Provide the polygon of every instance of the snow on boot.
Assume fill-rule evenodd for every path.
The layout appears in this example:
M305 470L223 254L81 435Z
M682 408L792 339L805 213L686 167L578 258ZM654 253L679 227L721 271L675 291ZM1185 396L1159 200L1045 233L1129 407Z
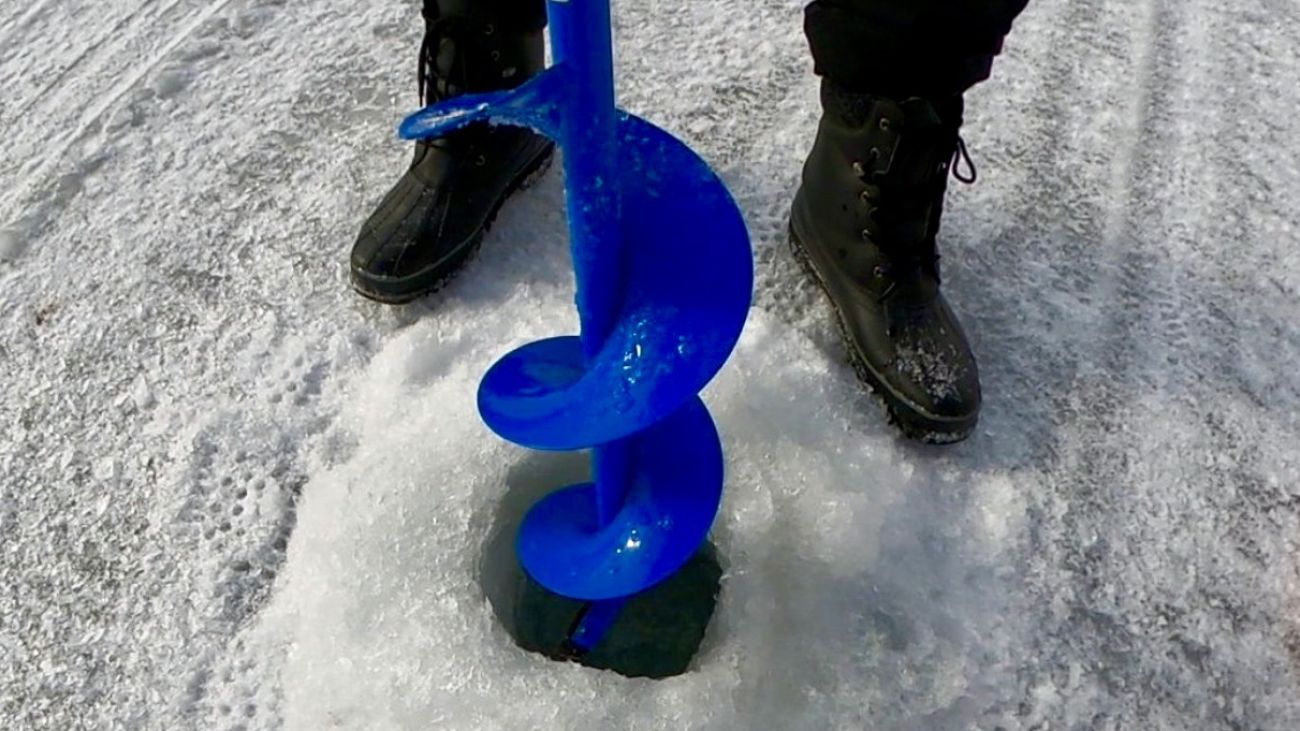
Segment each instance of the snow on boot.
M964 108L960 95L939 102L916 98L901 101L850 93L824 78L821 95L824 114L793 205L790 229L791 251L831 300L856 373L884 400L892 420L907 436L929 442L953 442L966 438L976 425L981 398L977 365L958 320L941 293L936 242L949 170L964 160L969 178L952 169L960 181L974 182L974 172L958 134Z
M554 145L547 139L527 129L476 124L438 139L418 142L409 168L366 221L351 253L351 278L354 289L370 299L393 304L410 301L437 289L463 266L478 247L503 202L549 162ZM483 92L515 87L544 68L544 31L508 32L499 24L471 18L464 10L465 2L441 0L442 13L425 3L426 30L419 58L419 88L421 105L431 104L466 92Z

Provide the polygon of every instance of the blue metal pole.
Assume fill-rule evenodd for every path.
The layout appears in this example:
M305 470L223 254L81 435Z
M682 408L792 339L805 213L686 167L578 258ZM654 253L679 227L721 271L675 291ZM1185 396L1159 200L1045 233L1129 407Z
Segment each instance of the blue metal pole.
M570 224L571 246L577 282L577 300L585 355L590 359L601 349L616 319L623 294L622 237L619 230L620 210L617 169L616 118L609 0L551 0L548 4L554 62L566 65L574 81L561 142L568 193L567 205Z
M617 319L624 292L623 239L620 227L620 193L618 186L615 94L609 0L551 0L548 4L553 61L567 66L574 80L561 141L568 194L567 207L584 357L591 361L602 348ZM592 452L598 526L611 523L623 505L628 477L626 444L598 445Z

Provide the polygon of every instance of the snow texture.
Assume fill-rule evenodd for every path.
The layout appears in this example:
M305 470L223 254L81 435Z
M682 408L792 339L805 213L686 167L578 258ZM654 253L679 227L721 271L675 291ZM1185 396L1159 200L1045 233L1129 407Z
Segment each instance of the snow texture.
M413 70L420 29L415 3L248 0L0 2L0 130L0 588L0 727L7 729L1267 729L1300 729L1300 375L1299 142L1300 7L1284 0L1038 0L1018 23L991 81L971 94L966 135L981 166L981 183L951 194L943 239L946 285L981 361L987 403L979 432L960 446L924 448L896 438L845 362L828 308L784 249L786 213L819 112L796 0L615 0L621 103L683 137L718 168L743 207L757 247L757 304L736 356L705 395L726 439L729 481L715 536L728 568L718 612L692 673L658 683L549 662L518 651L491 618L476 572L508 485L558 481L575 458L527 453L488 434L472 409L477 379L508 348L575 329L558 168L505 209L475 265L441 295L404 309L375 306L347 291L346 255L356 229L410 154L391 132L415 101Z

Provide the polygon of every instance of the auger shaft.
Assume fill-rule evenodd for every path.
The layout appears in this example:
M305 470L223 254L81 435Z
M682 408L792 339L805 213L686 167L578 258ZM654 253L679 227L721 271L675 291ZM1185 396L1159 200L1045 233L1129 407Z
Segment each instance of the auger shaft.
M554 63L565 65L572 76L570 105L564 117L562 145L568 196L567 202L571 255L574 264L583 353L590 362L601 350L617 319L625 288L623 242L620 224L620 193L618 184L615 97L609 0L550 0L548 8ZM627 479L627 445L618 443L597 446L592 454L598 521L602 527L610 523L622 507Z
M554 62L565 65L572 81L569 108L565 110L562 149L568 196L567 204L571 248L577 283L577 298L584 352L589 360L601 349L617 318L624 290L622 239L620 228L620 193L618 189L615 101L609 0L550 0L548 6Z

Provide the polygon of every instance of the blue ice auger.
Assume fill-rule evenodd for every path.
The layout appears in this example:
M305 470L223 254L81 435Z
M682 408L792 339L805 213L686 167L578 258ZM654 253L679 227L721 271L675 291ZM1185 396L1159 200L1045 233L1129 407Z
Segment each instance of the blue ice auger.
M516 544L520 563L533 580L555 594L591 603L569 639L580 652L595 646L615 619L624 599L655 585L681 568L706 539L721 500L723 462L719 434L698 394L726 362L742 330L752 296L752 257L748 235L736 203L708 165L673 135L614 106L609 0L548 0L553 66L513 90L457 97L412 114L399 128L406 139L433 138L482 120L533 128L558 142L563 154L571 253L575 269L581 337L557 337L527 344L496 362L481 383L477 401L484 422L504 439L537 450L566 451L593 448L593 481L554 492L535 504L522 522Z

